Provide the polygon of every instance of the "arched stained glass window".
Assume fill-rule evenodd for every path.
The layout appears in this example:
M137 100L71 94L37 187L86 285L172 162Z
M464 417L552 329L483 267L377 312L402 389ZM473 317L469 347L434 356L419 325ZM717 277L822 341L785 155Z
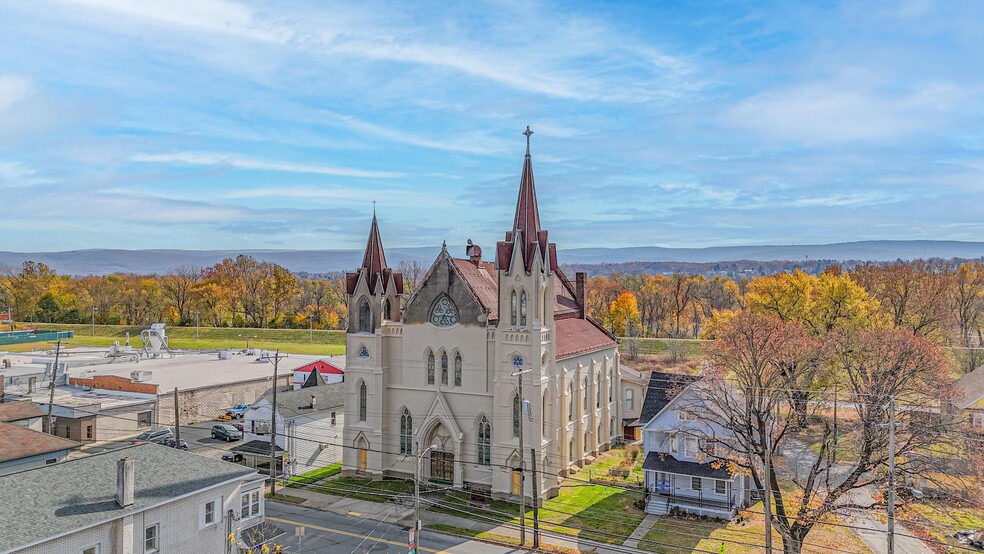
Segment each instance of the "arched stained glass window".
M448 296L443 295L434 303L431 314L431 323L439 327L450 327L458 322L458 316L456 308L454 304Z
M547 394L548 393L544 392L542 400L541 411L541 432L544 437L547 435Z
M401 416L400 439L400 453L404 455L410 455L413 453L412 448L413 422L412 417L407 409L405 407Z
M583 408L586 412L589 408L589 395L588 380L586 376L583 381L582 389L583 395Z
M392 320L391 308L391 304L389 299L385 299L383 306L383 318L386 320Z
M525 290L520 293L519 305L520 319L520 326L527 326L527 296Z
M512 291L511 296L511 309L510 324L513 326L517 325L518 303L517 295L515 291Z
M435 357L433 352L428 351L427 362L427 384L432 385L435 383Z
M359 398L359 421L366 421L367 417L367 386L363 381L360 385Z
M462 384L462 359L460 353L456 353L454 365L454 385L460 387Z
M448 385L449 379L449 361L448 356L446 352L442 352L441 357L441 381L442 385Z
M358 332L372 332L371 311L368 300L364 297L359 301L358 312Z
M570 383L568 387L568 421L572 421L574 416L574 404L573 383Z
M487 418L483 415L479 423L478 430L478 464L487 466L490 465L491 457L491 426Z

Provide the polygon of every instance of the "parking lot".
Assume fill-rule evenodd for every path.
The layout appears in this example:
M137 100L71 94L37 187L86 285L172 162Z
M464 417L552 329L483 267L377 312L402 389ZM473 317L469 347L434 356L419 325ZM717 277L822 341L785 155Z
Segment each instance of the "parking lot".
M219 459L223 453L242 443L242 440L229 442L211 437L211 426L221 423L236 423L227 421L205 421L189 425L181 425L180 430L180 439L188 443L188 451L211 458ZM134 444L134 438L92 444L81 448L78 455L84 455L95 454L114 450ZM173 427L172 432L176 431Z

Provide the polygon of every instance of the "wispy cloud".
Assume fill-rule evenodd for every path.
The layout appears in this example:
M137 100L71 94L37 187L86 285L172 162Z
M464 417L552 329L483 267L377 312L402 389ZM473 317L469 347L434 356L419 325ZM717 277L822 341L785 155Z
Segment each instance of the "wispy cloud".
M184 165L225 167L252 170L325 175L348 177L371 178L395 178L406 177L405 173L365 170L350 168L276 161L254 158L228 153L192 152L179 152L164 154L137 154L132 156L131 160L136 162Z

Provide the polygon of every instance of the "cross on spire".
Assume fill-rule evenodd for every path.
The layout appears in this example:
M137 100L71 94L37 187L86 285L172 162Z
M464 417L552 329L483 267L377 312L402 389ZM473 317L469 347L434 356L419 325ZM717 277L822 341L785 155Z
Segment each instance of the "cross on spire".
M530 137L533 133L533 132L530 128L530 126L527 126L525 132L522 134L526 136L527 143L526 156L530 156Z

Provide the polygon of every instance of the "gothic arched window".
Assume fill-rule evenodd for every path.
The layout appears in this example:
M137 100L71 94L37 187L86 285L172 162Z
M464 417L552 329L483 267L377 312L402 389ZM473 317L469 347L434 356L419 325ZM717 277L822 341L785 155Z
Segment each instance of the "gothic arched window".
M439 327L450 327L458 322L458 316L455 305L447 295L442 295L433 305L431 313L431 323Z
M435 357L432 351L428 351L427 362L427 384L432 385L435 383Z
M391 313L391 304L389 299L385 299L383 306L383 318L386 320L392 320Z
M487 418L483 415L478 427L478 464L487 466L490 465L491 457L491 426Z
M510 324L514 326L517 325L518 301L516 292L512 290L511 297L511 309Z
M412 447L413 421L408 409L404 408L401 418L400 435L400 453L404 455L409 455L413 454Z
M367 299L363 297L359 302L358 309L358 332L372 332L371 311L369 303Z
M442 385L448 385L449 379L449 361L448 356L446 352L442 352L441 357L441 381Z
M573 383L570 383L568 387L568 421L572 421L574 416L574 404Z
M594 384L595 385L596 395L596 408L600 408L602 396L601 391L600 383L596 380Z
M519 436L521 421L521 400L518 394L513 397L513 434L516 438Z
M523 290L520 295L519 305L520 321L521 326L527 326L527 296L525 290Z
M359 400L359 421L366 421L367 417L367 385L363 382L360 383Z
M462 384L462 359L460 353L456 353L454 365L454 385L460 387Z
M541 411L541 432L545 437L547 433L547 394L548 393L544 392L542 400Z
M586 376L583 380L583 407L586 412L589 408L589 396L588 379Z

